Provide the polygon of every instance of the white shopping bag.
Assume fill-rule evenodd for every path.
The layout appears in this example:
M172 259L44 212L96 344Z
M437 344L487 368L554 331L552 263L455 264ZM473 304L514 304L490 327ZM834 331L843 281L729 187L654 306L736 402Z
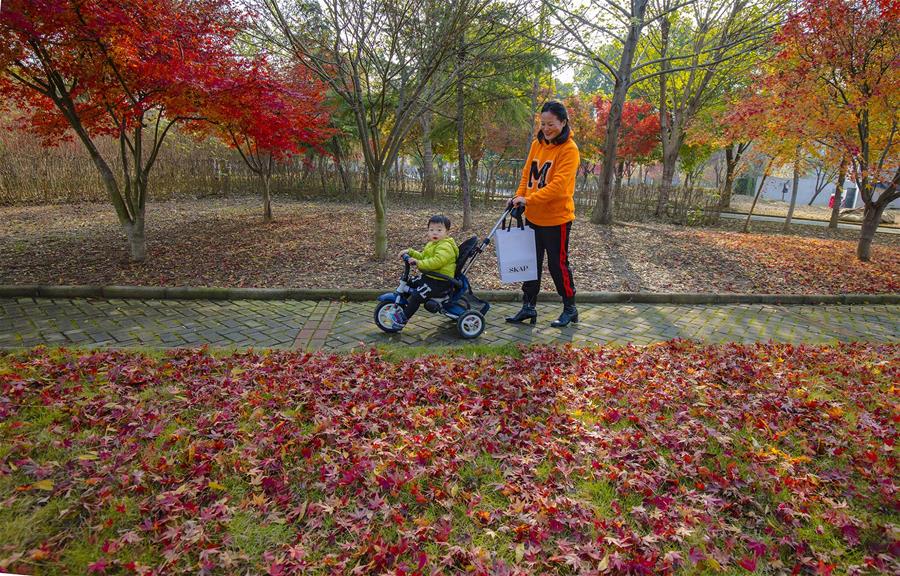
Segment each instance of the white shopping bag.
M498 230L495 235L495 248L499 266L501 283L518 283L537 279L537 262L534 230L526 225L522 229L513 221L508 229Z

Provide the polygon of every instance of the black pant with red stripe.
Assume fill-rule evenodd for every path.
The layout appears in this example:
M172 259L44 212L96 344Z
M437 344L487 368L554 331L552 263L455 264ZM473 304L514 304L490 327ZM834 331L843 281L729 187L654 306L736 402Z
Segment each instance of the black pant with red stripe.
M569 246L569 238L572 225L572 221L561 225L551 226L540 226L529 222L528 224L535 232L535 240L537 257L538 279L523 283L524 298L527 303L535 304L540 288L544 257L546 252L549 270L557 291L565 302L575 297L575 288L571 268L568 260Z

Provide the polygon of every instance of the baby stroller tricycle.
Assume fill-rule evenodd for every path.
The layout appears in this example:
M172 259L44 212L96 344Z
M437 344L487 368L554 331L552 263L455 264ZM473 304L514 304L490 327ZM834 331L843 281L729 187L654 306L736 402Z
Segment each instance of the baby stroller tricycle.
M479 254L483 252L489 244L492 237L508 215L519 217L523 207L507 208L488 235L480 243L477 236L473 236L459 245L459 253L453 278L429 270L428 275L447 281L451 284L451 289L446 295L426 300L422 305L429 313L439 313L456 322L459 335L465 339L474 339L481 335L485 327L485 316L491 305L476 297L473 293L466 273ZM406 254L403 258L405 266L398 289L379 296L374 315L375 323L382 330L389 333L400 331L394 325L393 319L397 309L406 305L410 279L410 265Z

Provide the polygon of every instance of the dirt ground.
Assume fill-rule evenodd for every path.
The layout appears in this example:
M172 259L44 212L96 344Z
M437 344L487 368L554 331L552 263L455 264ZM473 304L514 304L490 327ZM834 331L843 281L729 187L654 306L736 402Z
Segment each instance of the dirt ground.
M373 259L374 209L364 204L274 200L275 222L266 225L261 222L261 204L257 198L238 198L150 202L147 211L148 256L144 263L129 263L124 236L109 204L52 205L28 207L0 207L0 284L68 284L344 288L392 288L403 268L394 254L407 247L422 247L429 208L390 206L388 216L389 260ZM753 223L751 234L739 234L740 221L726 221L714 228L691 228L660 224L595 225L579 215L572 232L570 254L578 291L829 293L900 291L900 236L877 233L871 263L859 263L855 257L857 231L795 225L791 235L780 235L780 224ZM518 286L500 284L493 250L489 250L475 264L469 276L475 288L518 290ZM446 210L453 223L452 236L459 242L473 234L482 236L490 230L501 209L477 207L472 231L460 232L461 210ZM544 277L544 288L553 290L548 274Z

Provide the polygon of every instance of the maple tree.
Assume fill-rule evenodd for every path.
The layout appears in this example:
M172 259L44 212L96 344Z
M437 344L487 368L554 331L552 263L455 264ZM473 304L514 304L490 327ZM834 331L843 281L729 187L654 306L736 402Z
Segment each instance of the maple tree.
M723 121L726 125L722 139L732 146L734 142L746 143L738 146L738 152L752 141L754 153L765 167L743 228L745 233L749 230L752 215L767 179L776 168L793 163L795 185L798 180L802 149L809 147L814 136L809 125L810 110L801 85L795 83L787 85L773 81L770 76L764 76L758 85L745 91L742 97L733 102L725 114ZM796 191L795 187L785 227L787 227L795 205Z
M871 243L882 214L888 204L900 197L900 156L897 152L900 112L900 4L894 0L804 0L797 12L791 15L777 38L780 50L775 63L774 81L804 87L806 107L817 111L814 128L840 148L849 160L865 210L856 256L866 262L871 258Z
M641 99L625 100L621 114L621 122L616 151L616 190L620 187L623 174L628 166L645 158L653 152L660 142L660 119L652 104ZM594 97L594 104L596 111L596 131L601 137L601 145L605 149L606 129L611 108L611 101L600 95Z
M330 127L329 114L324 105L326 86L303 67L280 71L274 68L264 56L239 64L237 70L221 81L217 90L206 107L204 121L192 123L192 128L198 136L212 135L238 151L246 164L261 180L263 187L263 221L267 223L272 221L270 182L276 164L306 151L307 147L314 147L325 153L321 146L337 132Z
M99 173L129 243L130 257L138 262L146 257L144 218L151 171L167 134L176 123L199 116L208 95L216 90L223 63L232 58L231 45L240 17L227 0L118 0L88 1L6 0L0 13L0 99L22 111L21 127L41 135L48 146L73 136L83 143ZM119 140L119 158L104 158L96 144L97 137L112 136Z

